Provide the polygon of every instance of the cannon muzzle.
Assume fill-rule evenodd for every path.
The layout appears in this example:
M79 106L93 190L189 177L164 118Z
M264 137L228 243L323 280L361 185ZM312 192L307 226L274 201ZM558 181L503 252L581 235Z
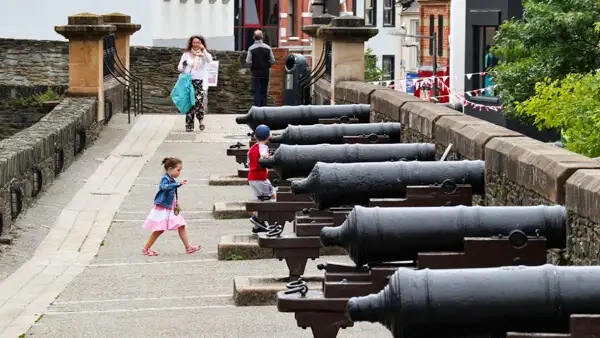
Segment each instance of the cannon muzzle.
M353 322L361 321L378 322L386 326L396 338L431 337L504 337L507 332L521 332L526 333L541 332L568 333L571 314L600 314L600 266L558 266L546 264L541 266L518 266L491 268L414 270L400 267L389 279L388 285L379 293L361 297L352 297L347 304L347 313Z
M293 194L306 194L310 192L309 188L308 187L308 182L305 180L295 180L297 181L292 181L290 185L290 188Z
M236 117L236 119L235 119L237 124L246 124L248 120L247 116L239 116L241 117Z
M320 237L323 245L344 247L358 267L373 262L388 262L410 260L416 260L419 252L452 252L464 250L464 237L491 237L496 236L509 237L515 230L526 236L534 237L541 236L546 238L549 248L564 248L566 244L567 222L568 218L566 209L562 206L490 206L420 207L405 207L367 208L356 205L342 224L337 227L324 227L321 231Z
M272 156L270 157L263 157L259 158L258 162L261 167L264 168L270 169L274 167L276 162L276 161Z

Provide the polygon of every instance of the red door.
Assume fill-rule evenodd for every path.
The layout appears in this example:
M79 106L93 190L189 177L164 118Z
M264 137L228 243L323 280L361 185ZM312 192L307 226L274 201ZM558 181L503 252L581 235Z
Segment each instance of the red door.
M246 50L253 44L253 35L255 30L260 29L264 32L264 42L273 47L278 47L278 35L279 11L278 0L236 0L236 8L238 19L235 26L236 44L236 49Z

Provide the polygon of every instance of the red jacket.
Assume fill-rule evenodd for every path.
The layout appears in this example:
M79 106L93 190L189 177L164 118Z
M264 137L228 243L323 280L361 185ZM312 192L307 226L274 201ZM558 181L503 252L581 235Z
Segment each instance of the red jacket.
M262 181L268 179L268 169L260 167L258 161L261 156L261 151L264 155L265 152L268 153L268 146L256 143L249 149L248 154L248 164L249 168L248 179L250 181Z

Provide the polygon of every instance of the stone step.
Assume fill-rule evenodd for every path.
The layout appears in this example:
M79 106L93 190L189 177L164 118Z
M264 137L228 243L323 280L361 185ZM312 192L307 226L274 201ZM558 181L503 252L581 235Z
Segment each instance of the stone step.
M249 218L253 213L246 211L246 202L216 202L213 207L213 215L215 219L234 219Z
M241 186L248 185L248 182L246 178L241 178L236 175L211 175L209 179L209 185L218 186Z
M218 260L244 260L267 259L274 258L273 250L268 248L261 248L258 244L258 237L253 233L252 235L227 235L222 237L218 245ZM347 251L343 248L339 247L325 247L320 249L320 256L343 255L348 255Z
M263 276L259 277L239 276L234 277L234 292L233 297L235 306L249 306L272 305L276 305L277 301L277 292L287 290L286 285L289 281L288 277L277 277ZM309 290L322 291L323 276L303 276L302 279L307 282Z

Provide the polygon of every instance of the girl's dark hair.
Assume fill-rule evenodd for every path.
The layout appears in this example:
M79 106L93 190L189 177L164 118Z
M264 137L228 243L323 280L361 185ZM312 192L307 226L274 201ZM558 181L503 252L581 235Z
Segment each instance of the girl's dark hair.
M199 35L194 35L190 37L187 43L187 45L185 51L191 51L192 49L192 43L194 39L199 39L205 49L209 49L208 48L206 44L205 39L203 36Z
M169 170L170 169L178 167L176 166L182 163L182 160L178 158L174 157L166 157L162 160L162 164L165 170Z

